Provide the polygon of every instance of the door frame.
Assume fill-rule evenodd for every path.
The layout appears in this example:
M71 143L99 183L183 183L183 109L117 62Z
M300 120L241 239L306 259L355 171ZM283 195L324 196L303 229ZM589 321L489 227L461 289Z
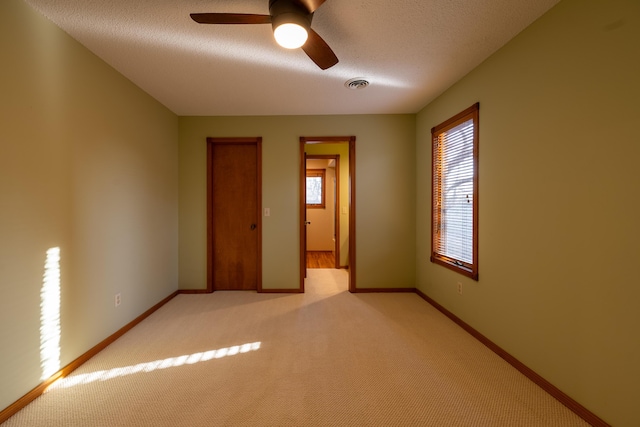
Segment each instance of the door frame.
M351 293L356 291L356 186L356 156L355 147L356 137L352 136L334 137L300 137L299 188L300 212L299 216L300 228L300 291L304 293L304 283L306 275L306 202L305 198L306 188L306 160L305 145L310 144L347 143L349 151L348 168L348 201L349 221L348 266L347 271L349 275L349 282L348 286Z
M207 137L207 191L207 285L206 292L210 293L214 292L214 284L213 257L215 253L214 242L214 230L212 226L214 213L213 174L213 167L214 145L256 145L256 196L257 245L256 288L257 292L262 292L262 137L237 137L227 138Z

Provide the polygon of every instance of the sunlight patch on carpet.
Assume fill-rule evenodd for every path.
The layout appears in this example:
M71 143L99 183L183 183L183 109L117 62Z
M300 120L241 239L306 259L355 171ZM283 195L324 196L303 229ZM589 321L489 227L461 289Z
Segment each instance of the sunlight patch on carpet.
M147 373L158 370L171 368L194 364L250 352L259 350L261 346L261 342L254 342L241 345L185 355L128 366L84 374L74 375L63 379L54 384L50 389L67 388L99 381L104 381L120 377L141 373Z

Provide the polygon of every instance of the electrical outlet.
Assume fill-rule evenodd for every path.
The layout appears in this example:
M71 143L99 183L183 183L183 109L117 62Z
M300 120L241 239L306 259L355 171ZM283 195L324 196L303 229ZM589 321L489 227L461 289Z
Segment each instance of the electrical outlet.
M116 294L115 295L115 307L118 307L121 303L121 295L122 294L118 293Z
M462 295L463 293L463 286L461 282L457 282L457 290L458 294Z

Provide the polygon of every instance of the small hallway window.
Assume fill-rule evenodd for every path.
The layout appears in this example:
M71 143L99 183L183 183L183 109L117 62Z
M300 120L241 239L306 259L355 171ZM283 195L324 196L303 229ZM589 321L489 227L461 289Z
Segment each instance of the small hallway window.
M325 169L307 169L306 174L306 202L307 208L325 208Z

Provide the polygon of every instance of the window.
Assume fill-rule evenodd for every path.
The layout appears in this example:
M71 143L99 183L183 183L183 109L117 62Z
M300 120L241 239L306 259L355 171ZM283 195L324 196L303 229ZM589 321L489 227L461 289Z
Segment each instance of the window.
M478 196L478 129L479 103L476 104L432 129L432 244L431 261L449 268L478 281Z
M306 169L306 202L307 208L325 208L325 169Z

